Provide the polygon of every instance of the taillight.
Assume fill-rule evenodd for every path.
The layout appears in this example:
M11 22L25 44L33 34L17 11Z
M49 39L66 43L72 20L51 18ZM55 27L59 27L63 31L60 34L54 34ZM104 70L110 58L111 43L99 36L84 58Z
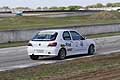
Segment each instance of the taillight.
M51 42L53 43L49 43L48 46L53 47L57 46L57 42Z
M28 46L32 46L32 44L30 43L28 43Z

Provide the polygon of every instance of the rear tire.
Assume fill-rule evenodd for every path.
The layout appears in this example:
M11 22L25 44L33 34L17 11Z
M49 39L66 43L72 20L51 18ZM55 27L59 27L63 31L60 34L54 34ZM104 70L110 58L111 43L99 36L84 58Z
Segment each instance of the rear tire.
M66 50L64 49L60 49L59 53L58 54L57 59L61 60L65 59L66 55Z
M30 58L33 60L38 60L39 56L35 55L30 55Z
M94 45L90 45L88 49L88 55L93 55L95 53L95 49Z

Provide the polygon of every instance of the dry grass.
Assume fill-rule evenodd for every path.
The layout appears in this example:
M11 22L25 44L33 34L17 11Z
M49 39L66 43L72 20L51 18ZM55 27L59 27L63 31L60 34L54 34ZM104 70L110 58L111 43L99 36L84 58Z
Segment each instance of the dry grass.
M74 79L79 80L81 77L84 78L80 80L85 80L86 77L89 80L89 77L87 76L93 76L90 78L95 78L90 80L94 80L96 79L95 75L101 75L103 79L104 78L106 77L102 75L102 74L106 72L106 76L109 71L111 71L111 73L108 74L112 74L112 72L113 70L114 72L113 75L114 76L116 76L120 79L120 76L118 76L117 75L118 75L120 75L120 73L117 72L120 71L120 55L119 53L108 55L94 56L95 57L85 58L77 59L75 60L62 62L53 64L45 65L41 65L36 67L21 69L14 70L12 71L0 72L0 80L76 80ZM116 77L114 77L110 79L115 79ZM115 73L116 73L118 74L116 75L116 74L114 74Z
M47 28L62 27L66 26L70 27L68 26L83 25L88 25L101 24L105 24L120 23L120 17L118 19L118 15L119 17L120 15L120 13L114 12L100 12L102 13L95 14L91 16L77 16L67 17L63 17L59 18L61 17L49 18L48 16L48 18L37 16L21 16L6 18L1 19L0 22L0 30L4 30L19 29L30 29L43 28Z
M110 12L104 11L106 12L101 12L94 15L91 15L90 18L95 19L108 19L106 20L113 19L120 19L120 13L118 12Z

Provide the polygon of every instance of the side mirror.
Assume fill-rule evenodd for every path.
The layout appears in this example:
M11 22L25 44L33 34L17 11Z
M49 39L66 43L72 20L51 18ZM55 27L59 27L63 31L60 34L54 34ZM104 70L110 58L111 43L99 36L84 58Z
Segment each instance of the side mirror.
M82 40L86 40L88 38L86 37L82 37L81 41Z
M87 39L87 37L83 37L86 39Z

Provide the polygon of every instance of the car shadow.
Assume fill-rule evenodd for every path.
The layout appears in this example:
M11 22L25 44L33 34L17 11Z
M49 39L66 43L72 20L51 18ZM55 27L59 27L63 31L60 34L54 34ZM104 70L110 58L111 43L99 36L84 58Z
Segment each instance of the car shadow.
M88 56L88 54L81 54L77 55L67 56L64 60L70 59L73 58L77 58L81 57ZM42 60L46 61L51 60L51 61L58 60L57 57L41 57L37 60Z

